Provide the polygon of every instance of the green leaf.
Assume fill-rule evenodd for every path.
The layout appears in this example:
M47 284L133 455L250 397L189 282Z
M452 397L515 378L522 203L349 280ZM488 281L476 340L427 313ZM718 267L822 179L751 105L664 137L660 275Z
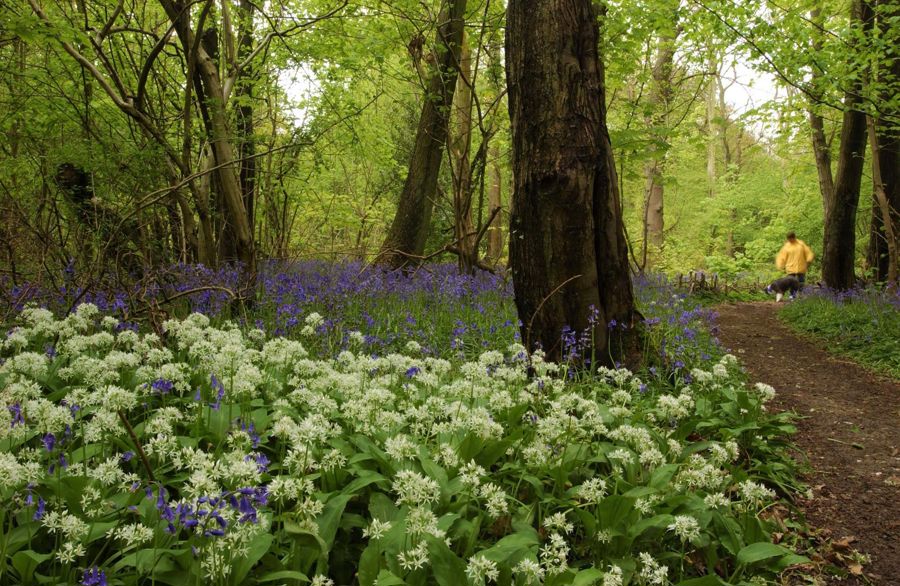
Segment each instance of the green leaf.
M322 513L317 519L317 523L319 527L319 535L326 545L326 551L330 551L336 535L340 520L347 503L353 497L348 494L342 494L331 497L326 504Z
M374 540L364 549L360 557L358 567L358 579L361 586L372 586L378 578L381 570L382 552L381 546Z
M500 539L498 542L488 549L483 551L479 554L492 561L500 563L505 562L516 554L523 551L530 551L539 544L539 538L537 532L533 529L529 528L531 532L518 532Z
M119 523L115 521L110 522L98 523L92 524L86 542L91 543L105 536L109 530L117 526Z
M589 569L582 570L577 573L572 582L572 586L591 586L595 584L604 577L604 572L596 568L587 568Z
M737 563L740 565L749 565L760 561L793 553L785 547L768 542L757 542L746 546L737 554Z
M362 470L358 473L358 477L345 486L341 492L348 495L354 495L360 491L361 489L374 483L378 483L387 482L387 478L381 474L368 470Z
M449 548L444 541L433 537L428 537L427 540L430 560L436 583L441 586L458 586L462 584L467 584L468 580L465 572L466 568L466 563L453 553Z
M376 586L405 586L406 582L388 570L382 570L379 574L377 579Z
M646 531L653 528L665 530L667 526L673 522L674 517L669 514L661 514L637 522L630 526L627 533L630 538L635 539L641 536Z
M234 564L232 574L233 583L238 584L242 584L245 578L253 567L269 550L274 539L272 535L267 533L258 535L250 543L248 549L247 554L239 557Z
M712 575L707 575L699 578L693 578L679 582L675 586L726 586L729 584L721 580L718 576Z
M12 564L25 584L30 583L32 577L37 567L46 560L52 558L52 554L40 554L31 550L27 550L18 552L12 556Z
M280 571L270 572L260 577L257 581L261 583L280 581L283 583L292 581L306 583L310 582L309 578L304 574L302 572L290 570L284 570Z

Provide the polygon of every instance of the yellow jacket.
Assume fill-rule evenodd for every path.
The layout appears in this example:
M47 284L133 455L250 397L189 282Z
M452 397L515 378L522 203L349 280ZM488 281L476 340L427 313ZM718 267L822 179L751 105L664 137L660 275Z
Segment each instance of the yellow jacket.
M814 258L814 254L808 245L801 240L795 238L795 242L787 241L779 252L776 258L776 265L778 269L785 270L788 274L797 273L806 273L808 266Z

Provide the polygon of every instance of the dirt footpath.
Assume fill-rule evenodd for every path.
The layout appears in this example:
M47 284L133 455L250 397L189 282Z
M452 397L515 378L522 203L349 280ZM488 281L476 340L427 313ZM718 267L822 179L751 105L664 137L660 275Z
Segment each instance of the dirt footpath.
M792 410L803 417L798 423L796 442L808 458L812 471L806 480L812 490L812 498L798 502L807 520L816 530L827 565L833 564L851 572L843 581L831 576L829 584L870 584L900 586L900 383L871 374L852 362L829 355L817 344L798 337L777 319L775 302L723 304L718 307L719 340L742 362L752 380L768 383L776 389L775 408ZM853 549L869 555L871 561L860 566L853 561Z

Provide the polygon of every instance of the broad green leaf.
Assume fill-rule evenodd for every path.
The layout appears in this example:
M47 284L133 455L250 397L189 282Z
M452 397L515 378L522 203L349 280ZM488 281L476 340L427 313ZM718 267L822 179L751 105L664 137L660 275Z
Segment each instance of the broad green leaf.
M440 586L459 586L468 582L466 575L466 563L450 550L443 540L428 536L427 540L430 560L434 575L435 582Z
M595 568L589 568L580 571L576 574L572 582L572 586L591 586L599 582L604 577L604 572Z
M272 544L274 537L267 533L258 535L251 541L248 547L246 555L240 556L235 562L232 570L233 580L235 584L241 584L254 566L269 550Z
M292 582L299 583L309 583L310 581L308 577L301 572L290 570L281 570L283 571L268 572L256 580L261 583L272 582L279 581L277 582L289 584Z
M728 583L723 581L717 576L711 574L701 577L688 579L677 583L676 586L728 586Z
M792 551L782 546L768 542L756 542L748 545L741 549L736 558L739 565L749 565L760 561L793 553Z
M382 548L376 541L372 541L363 551L360 557L358 568L358 579L361 586L372 586L376 581L381 570L382 552Z
M506 561L517 553L524 551L530 551L538 546L540 542L537 532L531 528L531 532L518 532L501 539L490 548L479 552L479 554L490 560L501 563Z
M405 586L406 582L388 570L382 570L379 574L377 579L376 586Z
M26 584L30 583L37 567L45 561L54 557L50 554L40 554L31 550L26 550L18 552L12 556L12 565L18 573L20 577Z
M326 546L326 551L330 551L336 535L341 517L348 501L353 497L349 494L333 495L327 502L322 513L317 519L317 523L319 527L319 535Z

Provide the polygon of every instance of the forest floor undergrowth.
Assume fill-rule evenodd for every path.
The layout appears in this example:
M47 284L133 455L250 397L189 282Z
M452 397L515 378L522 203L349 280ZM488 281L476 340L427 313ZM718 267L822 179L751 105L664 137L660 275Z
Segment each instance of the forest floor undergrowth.
M815 342L799 337L776 318L777 305L771 301L719 305L719 339L743 364L752 380L771 384L778 393L771 407L796 412L800 417L795 441L801 452L796 457L809 462L805 479L811 492L796 502L812 530L811 538L818 552L812 556L828 584L900 585L900 413L900 382L876 375L849 361L831 355ZM868 555L868 561L858 553Z

